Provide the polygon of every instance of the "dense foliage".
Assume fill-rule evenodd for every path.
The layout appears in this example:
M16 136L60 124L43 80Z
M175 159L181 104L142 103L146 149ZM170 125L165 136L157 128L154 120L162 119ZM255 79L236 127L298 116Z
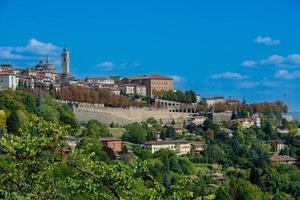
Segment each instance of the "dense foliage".
M161 90L163 91L155 91L153 92L155 97L162 99L173 101L175 101L183 103L196 103L197 99L197 96L195 92L191 90L183 92L179 90L175 91L169 90L170 91L165 91Z
M141 123L135 123L122 127L125 131L121 138L127 142L122 151L124 155L132 154L132 158L127 162L116 160L117 156L110 150L104 147L100 141L101 138L112 136L111 128L121 128L113 123L110 127L95 120L84 123L78 123L72 111L72 107L66 104L57 103L48 94L6 90L0 92L0 199L179 199L236 199L241 200L272 199L276 200L287 199L300 199L300 173L299 166L295 165L272 164L270 158L271 154L289 155L300 160L300 135L296 132L300 125L296 122L290 122L278 117L276 107L266 112L263 108L261 127L244 128L236 122L217 124L208 118L203 125L187 127L186 134L178 135L171 126L165 127L162 122L154 119L149 119ZM186 156L178 157L174 151L162 150L152 153L141 145L146 142L156 140L158 133L161 139L182 139L201 142L206 146L202 153L192 153ZM274 142L278 140L285 141L286 147L283 151L278 152ZM76 138L77 146L73 149L67 141L68 135ZM224 174L224 179L213 178L215 173ZM239 110L236 115L245 115L244 111ZM289 130L281 133L278 128Z
M96 104L103 104L107 106L114 107L132 107L130 106L138 107L142 105L138 102L137 102L130 100L124 96L117 96L113 94L109 90L105 89L96 88L96 89L80 87L81 86L77 86L69 85L71 86L62 87L60 92L57 94L57 98L61 100L64 100L74 102L82 102Z

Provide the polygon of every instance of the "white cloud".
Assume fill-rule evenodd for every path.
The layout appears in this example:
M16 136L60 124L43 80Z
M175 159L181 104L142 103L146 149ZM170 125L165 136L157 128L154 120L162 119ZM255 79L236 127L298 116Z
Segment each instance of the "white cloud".
M97 68L104 71L110 71L114 69L115 65L113 62L109 61L105 61L105 62L100 63L96 65L96 69Z
M263 66L270 65L282 67L291 67L300 66L300 54L295 53L285 56L287 57L275 54L268 57L259 61L249 60L244 61L242 64L242 66L247 67L251 67L255 65L259 66Z
M281 83L277 81L272 80L268 80L266 79L262 81L262 85L266 87L276 87L280 86Z
M292 63L295 64L299 64L300 66L300 54L291 54L287 56L287 60Z
M13 48L9 47L0 47L0 59L11 60L17 60L24 59L27 57L17 54L13 53Z
M288 72L290 71L284 70L280 70L275 73L275 78L284 79L288 79L288 80L300 78L300 71Z
M267 58L260 61L260 64L263 65L279 65L283 64L286 60L286 58L282 56L278 55L275 54L275 55L270 56Z
M243 62L242 65L242 66L247 67L252 67L256 65L258 63L255 61L251 60L247 60Z
M46 43L36 40L38 39L33 38L31 39L30 39L27 45L28 46L22 47L17 47L16 46L15 51L20 53L27 52L39 55L51 55L58 54L60 48L56 46L51 43Z
M176 75L171 75L170 77L172 78L174 83L179 83L185 80L184 79L184 78L180 76Z
M225 73L214 74L210 77L213 79L233 79L238 80L247 78L247 77L242 75L238 73L229 72L225 72Z
M55 62L54 64L60 63L60 48L50 43L46 43L39 41L33 38L29 40L27 45L25 46L13 47L14 46L4 47L0 47L0 59L9 61L13 64L24 65L32 65L33 62L37 62L42 57L49 55L51 62Z
M254 42L267 45L278 45L280 44L280 40L275 40L270 37L268 37L258 36L258 37L254 39Z
M95 68L98 69L102 70L103 71L120 70L124 70L133 68L141 66L142 65L138 62L134 61L129 62L125 62L121 64L115 63L111 61L105 61L95 65Z
M238 84L239 89L240 88L245 89L251 89L257 87L260 83L259 82L249 81L245 81Z

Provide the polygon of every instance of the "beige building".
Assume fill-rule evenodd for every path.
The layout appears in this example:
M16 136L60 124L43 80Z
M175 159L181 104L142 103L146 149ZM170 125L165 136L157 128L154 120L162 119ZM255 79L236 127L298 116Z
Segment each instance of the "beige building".
M203 100L207 107L209 107L213 106L217 103L225 103L224 97L216 96L217 97L212 97L204 98Z
M123 94L128 95L147 96L146 95L146 86L142 85L133 84L129 83L130 84L124 84L120 86L120 88Z
M195 152L195 153L204 151L205 147L205 144L201 142L193 141L195 142L191 142L192 151Z
M125 84L121 86L120 85L121 92L122 94L127 95L134 95L135 91L134 92L135 85L133 84Z
M197 125L202 125L207 118L208 117L202 116L193 116L189 117L186 121L186 126L194 124L193 125L199 126Z
M114 80L108 77L87 77L85 80L85 82L91 85L112 85L114 84Z
M177 135L182 135L183 133L183 128L182 124L166 124L165 127L168 128L173 128L174 130Z
M241 124L243 128L249 128L253 126L254 126L255 123L254 122L251 118L240 118L235 121L237 121Z
M153 74L151 75L135 76L131 76L124 79L124 81L128 83L132 83L146 86L146 95L149 96L153 96L153 91L162 91L162 90L166 91L173 90L173 79L169 77L164 76L157 74Z
M146 86L142 85L135 85L135 86L134 90L136 95L141 96L146 96L147 94L146 90Z
M177 155L186 155L190 153L191 149L191 143L187 141L181 141L167 140L165 141L153 141L145 143L145 147L147 148L153 153L162 149L166 149L170 150L175 151Z
M283 155L273 155L271 156L271 160L273 163L288 164L295 164L297 160L297 159L294 158L289 156Z

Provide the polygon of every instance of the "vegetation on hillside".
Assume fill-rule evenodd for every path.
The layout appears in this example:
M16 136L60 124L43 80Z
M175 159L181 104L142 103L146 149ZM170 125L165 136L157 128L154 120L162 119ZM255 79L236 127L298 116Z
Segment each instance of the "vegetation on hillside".
M217 124L208 118L203 125L188 127L188 134L182 135L177 135L174 129L164 127L161 121L150 119L142 123L135 123L122 127L115 124L108 126L94 120L84 123L77 121L69 105L57 103L48 94L6 90L0 92L0 199L179 199L234 199L243 200L272 199L276 200L287 199L300 199L300 173L299 166L293 165L271 164L270 155L274 153L291 156L300 160L300 136L296 131L299 127L298 123L285 121L276 114L278 110L274 109L267 112L262 112L262 127L243 128L239 123L231 123ZM168 150L160 150L153 154L140 144L157 139L158 132L163 140L168 138L201 141L205 146L205 150L201 153L192 153L186 156L178 157L175 152ZM122 139L131 143L132 158L127 164L121 160L116 160L116 156L102 145L100 138L112 136L111 128L123 129ZM285 142L286 148L279 153L271 141L280 140ZM66 136L74 136L78 142L76 148L72 149L66 141ZM224 180L217 180L212 175L217 172L224 174ZM288 134L278 131L278 124L283 128L289 129ZM232 130L232 136L224 130ZM128 154L128 149L124 148L123 152Z

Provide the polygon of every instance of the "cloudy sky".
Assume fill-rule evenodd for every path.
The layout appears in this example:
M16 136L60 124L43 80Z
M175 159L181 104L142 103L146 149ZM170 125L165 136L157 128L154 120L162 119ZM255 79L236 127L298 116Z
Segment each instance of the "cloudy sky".
M33 66L40 59L48 55L60 71L60 50L66 44L71 50L71 73L77 76L127 75L153 73L160 73L174 77L177 89L194 89L202 96L222 95L227 96L234 96L241 99L245 98L248 102L268 100L282 100L289 104L291 111L300 111L300 0L275 1L271 0L211 0L207 1L191 0L125 0L42 0L0 0L0 63L11 63L19 67Z

